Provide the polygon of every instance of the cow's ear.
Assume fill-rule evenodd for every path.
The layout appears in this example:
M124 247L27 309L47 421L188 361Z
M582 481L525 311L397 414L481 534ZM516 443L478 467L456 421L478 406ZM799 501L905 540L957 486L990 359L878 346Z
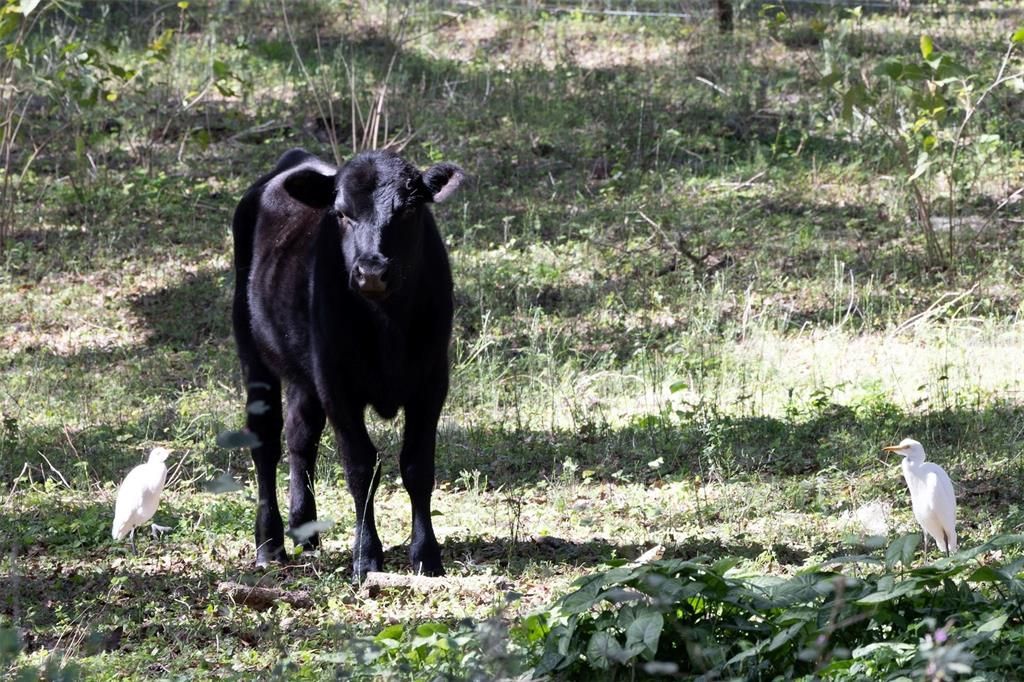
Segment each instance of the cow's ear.
M336 192L336 174L326 175L312 168L305 168L292 173L286 177L283 184L286 191L292 198L306 205L316 209L324 209L333 204Z
M423 174L423 182L427 190L428 201L440 203L450 197L464 180L464 172L458 167L449 163L440 163L429 168Z

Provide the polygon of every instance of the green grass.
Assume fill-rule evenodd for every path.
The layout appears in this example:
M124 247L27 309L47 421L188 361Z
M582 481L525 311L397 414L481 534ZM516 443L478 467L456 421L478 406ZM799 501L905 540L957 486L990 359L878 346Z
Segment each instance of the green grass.
M246 6L229 22L212 6L157 7L134 23L49 14L48 33L95 46L102 58L68 67L80 84L104 77L117 98L82 104L39 57L18 73L37 90L39 112L25 122L40 150L17 187L14 224L0 260L0 634L18 632L17 657L0 652L2 666L70 665L89 678L275 675L315 679L342 671L418 679L435 664L412 655L414 627L431 623L492 622L510 643L532 613L546 614L576 579L662 543L667 559L738 559L742 575L795 577L860 546L857 510L887 505L889 538L916 530L899 469L879 448L913 435L957 482L961 543L968 548L1022 528L1022 363L1020 202L1005 207L988 230L965 244L955 269L930 268L892 155L877 138L841 124L838 101L816 86L829 58L870 66L887 55L913 56L922 31L980 73L1000 59L1004 37L1024 20L1017 10L866 16L832 47L808 39L811 18L797 16L779 31L745 14L733 36L721 36L706 21L607 17L555 12L449 8L417 2L407 14L313 1L289 4L294 49L275 4ZM312 93L332 99L343 155L349 155L351 90L364 113L387 78L388 137L412 136L403 153L422 166L443 158L466 167L472 181L436 212L452 254L457 300L451 392L439 431L436 524L450 575L500 577L508 590L420 595L386 590L372 597L351 585L349 545L354 515L332 438L325 435L317 480L320 515L337 521L318 555L266 573L253 569L254 487L248 453L217 448L215 436L242 423L244 402L228 317L232 284L230 218L237 197L288 147L302 145L329 159ZM142 538L139 557L108 538L116 484L158 442L174 449L172 478L156 519L174 528L162 544ZM1014 92L994 95L985 125L1005 138L999 157L986 160L964 210L985 215L1024 179ZM385 459L377 512L388 568L405 572L409 509L395 463L400 429L375 420L371 428ZM309 591L315 605L252 611L216 590L226 580ZM406 623L393 657L354 665L355 640ZM246 488L223 496L203 492L201 483L227 471ZM127 83L110 77L105 62L139 70ZM167 26L179 29L164 53L151 45ZM420 652L440 651L439 633L423 631ZM303 56L312 85L295 65L294 48ZM1020 638L1016 615L1005 628ZM1009 565L1020 549L1003 547Z

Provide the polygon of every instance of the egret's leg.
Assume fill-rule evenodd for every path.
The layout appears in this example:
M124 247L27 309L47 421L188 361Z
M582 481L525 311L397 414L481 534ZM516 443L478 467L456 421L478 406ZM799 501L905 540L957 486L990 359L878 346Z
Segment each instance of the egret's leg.
M134 536L135 530L133 527L129 535L130 542L133 552L133 554L138 555L137 548L134 541Z
M945 542L946 548L946 555L947 557L951 555L949 538L947 532L943 529L943 537Z

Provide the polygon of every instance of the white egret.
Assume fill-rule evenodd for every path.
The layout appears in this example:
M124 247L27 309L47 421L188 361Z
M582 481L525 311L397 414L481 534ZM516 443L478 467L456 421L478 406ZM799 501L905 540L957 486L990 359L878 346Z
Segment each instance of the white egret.
M955 528L956 502L952 482L942 467L932 462L927 462L924 448L917 440L906 438L897 445L884 447L883 450L896 453L904 457L901 468L910 492L913 512L916 519L924 530L924 548L927 553L927 537L931 534L940 550L948 554L957 550L957 536Z
M153 518L166 480L167 468L165 461L172 452L165 447L155 447L151 451L147 462L132 469L125 478L118 491L111 537L118 541L129 535L133 551L137 552L134 541L134 529ZM153 523L150 531L153 537L170 529Z

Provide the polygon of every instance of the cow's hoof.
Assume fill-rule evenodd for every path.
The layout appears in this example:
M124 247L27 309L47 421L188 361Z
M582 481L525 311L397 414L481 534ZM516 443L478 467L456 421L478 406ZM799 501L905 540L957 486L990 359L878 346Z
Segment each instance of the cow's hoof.
M357 583L362 583L365 579L368 572L379 572L383 570L383 560L382 557L378 559L370 559L353 562L353 570L354 578Z
M439 559L435 561L417 561L413 560L411 566L414 574L433 577L445 576L445 572L441 562Z
M429 564L425 562L421 562L417 563L413 563L412 567L414 574L432 577L440 577L445 575L444 567L439 562L436 564Z
M283 546L272 548L265 545L257 549L257 554L255 564L256 568L264 568L275 564L286 563L288 558Z
M415 542L410 549L410 563L412 570L415 574L436 577L445 575L441 557L440 546L435 542L423 542L418 545Z

